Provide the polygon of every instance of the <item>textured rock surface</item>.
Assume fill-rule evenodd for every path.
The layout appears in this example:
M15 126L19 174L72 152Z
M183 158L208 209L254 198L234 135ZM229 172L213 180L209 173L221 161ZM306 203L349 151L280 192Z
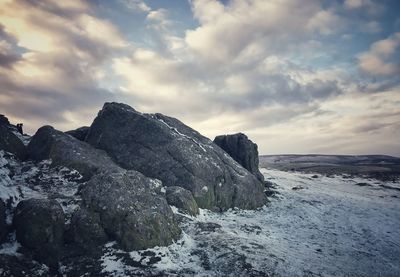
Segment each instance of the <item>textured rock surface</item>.
M47 277L51 276L47 270L42 265L23 256L15 256L3 254L0 254L0 276L9 277L25 277L29 276L42 277Z
M64 166L76 170L81 173L85 180L88 180L93 175L103 171L112 172L117 172L121 170L107 155L105 152L94 148L84 142L82 142L73 137L55 129L50 126L45 126L40 128L32 138L28 146L28 157L37 161L48 159L52 159L54 166Z
M0 125L9 125L10 123L8 119L5 115L1 114L0 115Z
M73 215L71 220L70 229L68 233L70 237L70 241L76 244L81 248L86 250L90 250L104 244L108 239L107 235L104 230L101 224L100 215L96 213L90 212L85 208L81 207Z
M175 186L171 186L173 187L167 187L166 190L166 198L169 205L174 206L178 208L179 212L185 213L190 215L195 216L199 214L199 209L197 204L191 192L181 187Z
M13 223L16 230L17 239L23 246L32 251L34 258L49 265L51 267L58 267L58 261L62 253L63 245L64 222L65 220L62 208L56 200L42 199L28 199L20 202L15 211Z
M76 138L81 141L84 141L89 130L89 127L85 126L78 128L74 130L72 130L65 132L65 133L70 135Z
M135 171L128 171L124 173L104 174L100 174L93 177L82 190L82 198L87 210L92 213L100 219L100 224L110 239L115 240L126 250L137 250L157 246L164 246L169 244L178 239L181 231L176 222L172 211L163 195L160 192L161 182L144 176L140 173Z
M26 148L22 141L15 135L9 127L8 125L0 123L0 150L3 150L9 152L13 154L17 157L22 160L26 157Z
M4 240L7 233L6 215L6 208L4 203L0 198L0 242L2 242Z
M112 103L106 103L91 126L86 139L93 146L104 150L121 166L127 169L134 169L150 177L158 178L167 186L181 186L191 191L199 207L220 210L226 210L232 207L251 209L262 206L265 202L265 196L263 192L263 186L255 176L251 174L211 141L185 125L176 119L159 114L143 114L124 104Z
M236 161L253 174L262 182L264 181L264 177L259 170L259 161L258 148L256 144L249 140L247 136L241 133L237 133L239 134L225 135L218 136L214 139L214 143L221 147L225 151Z

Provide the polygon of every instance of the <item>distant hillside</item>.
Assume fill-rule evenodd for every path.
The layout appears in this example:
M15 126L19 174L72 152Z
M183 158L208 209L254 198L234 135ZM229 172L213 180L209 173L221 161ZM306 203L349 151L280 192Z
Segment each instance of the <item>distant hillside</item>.
M277 169L287 171L298 171L312 173L317 173L327 175L337 174L352 175L360 175L383 180L395 180L400 178L400 158L384 155L300 155L264 155L260 157L260 167Z

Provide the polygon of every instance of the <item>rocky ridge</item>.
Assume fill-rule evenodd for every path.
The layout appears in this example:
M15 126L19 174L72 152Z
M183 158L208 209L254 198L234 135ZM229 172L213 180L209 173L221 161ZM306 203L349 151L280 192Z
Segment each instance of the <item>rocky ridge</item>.
M124 104L106 103L91 126L63 133L50 126L41 127L31 139L22 133L3 116L0 121L0 190L0 238L15 251L12 256L1 254L10 250L0 250L0 260L9 275L17 275L25 269L35 275L39 272L46 274L81 274L87 272L99 272L98 261L102 254L105 243L115 241L115 247L130 251L171 244L181 236L181 229L170 205L192 216L199 214L199 207L219 211L235 208L254 209L263 206L266 199L262 182L211 141L176 119L159 114L143 114ZM66 265L75 268L73 273L64 270Z

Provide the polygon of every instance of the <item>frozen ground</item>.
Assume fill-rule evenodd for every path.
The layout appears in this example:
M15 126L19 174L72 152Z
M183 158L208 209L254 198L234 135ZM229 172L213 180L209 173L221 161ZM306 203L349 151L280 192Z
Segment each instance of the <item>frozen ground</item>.
M106 252L102 258L103 273L106 275L123 276L131 274L162 275L190 276L194 274L198 276L400 276L400 183L385 183L364 179L344 179L340 177L331 178L320 176L313 178L311 174L296 173L273 170L262 171L267 179L277 184L278 196L272 199L268 205L257 211L232 211L222 214L203 211L198 218L182 217L184 234L180 241L169 247L155 248L148 251L125 253L114 249L111 243L105 247Z
M325 276L400 276L400 183L392 183L359 178L330 177L269 169L262 171L268 180L275 183L278 194L264 207L257 211L238 211L234 210L221 214L202 210L200 216L193 218L178 214L184 233L179 241L168 247L159 247L144 251L124 252L117 249L114 243L105 244L103 257L94 263L95 275L110 276L131 276L136 274L142 276ZM79 200L77 196L79 176L75 172L60 168L51 168L49 160L34 165L30 162L19 164L0 151L0 198L6 200L12 198L10 205L14 206L22 199L33 197L49 197L59 200L68 216L74 210ZM10 241L0 246L0 255L19 255L20 246L13 238ZM73 272L77 265L61 264L61 269L65 276L75 276ZM10 223L12 215L7 219Z

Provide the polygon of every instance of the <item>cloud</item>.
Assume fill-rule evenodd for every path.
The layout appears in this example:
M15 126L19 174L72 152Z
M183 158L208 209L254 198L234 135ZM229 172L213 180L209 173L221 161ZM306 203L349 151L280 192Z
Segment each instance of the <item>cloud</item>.
M256 0L244 1L232 0L225 6L215 0L202 1L194 0L192 5L193 13L201 24L197 29L187 31L185 40L189 47L203 58L216 64L232 61L247 51L251 52L254 48L262 49L263 55L286 50L294 43L301 43L305 40L319 34L327 35L333 33L342 26L339 16L328 10L324 9L319 1L307 1L306 5L298 1L262 1Z
M374 33L378 33L382 31L382 28L379 22L375 21L371 21L367 23L362 22L360 29L364 32L373 34Z
M115 52L125 48L126 43L115 27L108 21L96 17L91 14L91 8L86 2L76 1L70 1L63 3L56 1L48 1L37 4L30 1L12 1L1 4L0 20L3 40L0 44L0 62L3 67L0 71L0 108L13 119L23 119L27 126L29 131L34 131L38 126L39 121L57 124L59 128L68 128L88 121L87 114L83 110L95 112L105 100L113 99L115 95L100 87L103 65ZM73 112L82 115L74 117L70 116Z
M372 44L369 51L361 53L358 58L358 63L361 70L367 73L373 75L382 76L398 75L400 72L400 65L392 60L392 57L396 56L396 52L398 56L398 54L400 43L400 33L396 33L386 39L378 41Z
M345 0L344 3L344 7L347 9L352 10L356 10L366 11L368 15L372 16L376 16L380 15L384 12L385 8L382 4L377 1L369 0Z
M130 56L113 58L112 70L124 81L119 89L124 92L124 100L133 104L139 110L147 112L157 111L181 118L211 137L217 133L209 130L229 128L236 131L274 124L317 111L320 103L343 93L343 89L332 71L306 78L311 75L309 69L292 61L286 55L300 51L304 54L315 55L321 43L309 40L314 37L334 32L336 21L339 17L330 10L326 10L316 1L310 1L308 5L300 5L292 1L272 1L268 4L264 1L232 1L225 5L218 1L192 1L193 14L200 23L198 27L187 31L183 37L177 37L164 30L157 34L163 38L158 41L163 44L155 49L143 48L136 48ZM291 47L287 42L296 40L296 47ZM273 18L265 16L266 10ZM165 51L157 51L160 47ZM290 15L294 11L296 16Z
M380 32L385 26L373 9L384 10L374 2L366 0L340 2L316 0L299 1L283 0L232 0L228 1L206 0L192 0L187 8L191 8L191 14L177 18L178 10L167 9L156 1L122 0L115 10L107 10L110 6L92 5L90 1L43 1L18 0L1 3L0 11L0 109L15 121L24 121L31 132L43 124L50 123L63 130L89 124L104 101L123 101L144 112L161 112L178 118L211 138L222 133L245 132L260 145L260 153L299 152L344 152L359 153L372 151L383 152L396 144L394 135L399 124L396 113L400 104L399 94L398 65L395 61L398 55L399 35L395 34L372 44L369 50L354 57L355 42ZM133 32L128 34L128 42L120 32L117 23L127 32L132 23ZM127 10L123 21L114 17L122 7ZM375 146L369 145L370 141L380 141ZM128 16L136 17L130 23ZM109 15L113 22L103 17Z
M147 5L145 1L141 0L121 0L122 3L128 8L135 11L144 12L150 12L151 10L151 8Z

